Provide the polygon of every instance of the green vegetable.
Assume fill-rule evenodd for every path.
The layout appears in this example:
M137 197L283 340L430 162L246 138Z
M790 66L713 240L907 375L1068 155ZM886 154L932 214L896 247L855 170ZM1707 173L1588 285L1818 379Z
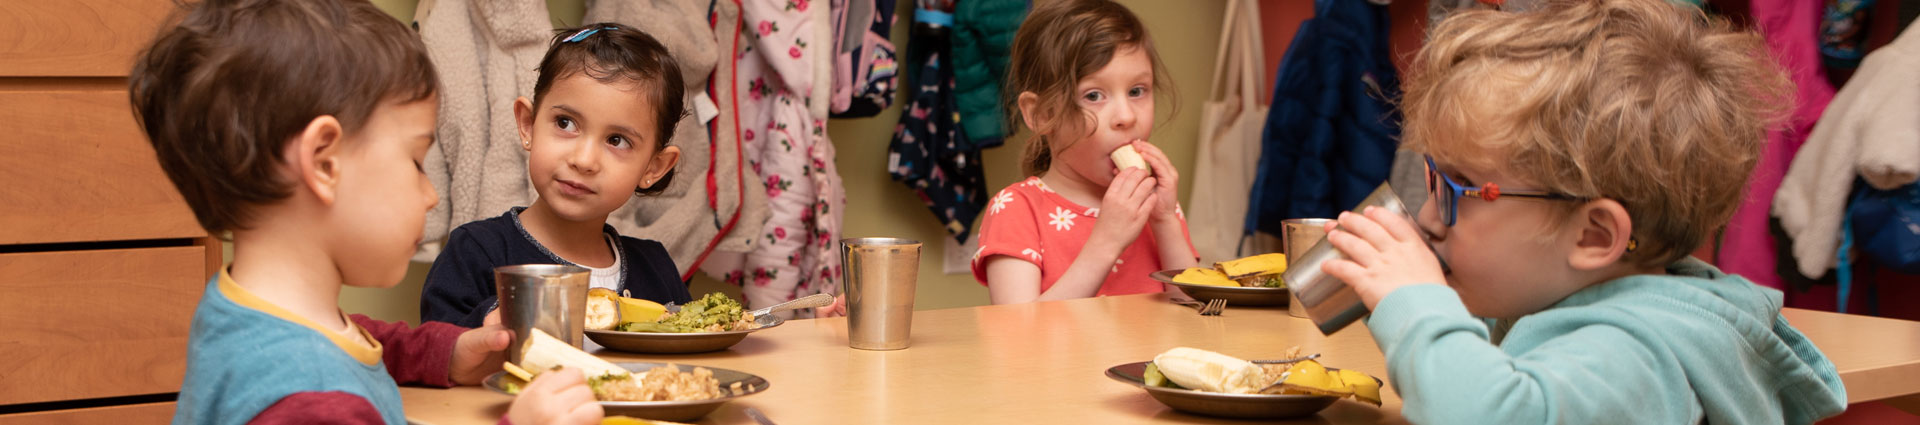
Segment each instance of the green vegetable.
M1166 378L1159 370L1155 364L1149 362L1146 367L1144 373L1143 381L1145 385L1157 387L1181 389L1187 389Z
M508 394L517 395L521 390L520 385L515 378L515 380L504 380L501 382L503 390Z
M683 306L679 312L667 315L654 322L626 322L618 326L619 331L634 332L679 333L702 332L713 325L726 325L741 320L744 310L740 303L716 291Z
M1168 381L1162 373L1158 369L1156 365L1149 362L1145 368L1143 381L1146 386L1165 387Z
M625 381L631 379L631 375L621 375L607 374L605 375L588 378L588 382L590 389L595 395L597 399L605 399L603 386L612 381Z

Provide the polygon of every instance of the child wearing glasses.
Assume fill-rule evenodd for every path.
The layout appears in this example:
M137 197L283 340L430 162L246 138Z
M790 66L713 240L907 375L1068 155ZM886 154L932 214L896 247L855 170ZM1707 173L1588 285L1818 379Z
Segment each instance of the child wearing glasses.
M1778 116L1787 85L1757 34L1730 29L1726 22L1662 0L1584 0L1561 2L1532 13L1470 12L1450 17L1435 28L1409 70L1404 102L1404 148L1427 154L1429 198L1413 221L1379 209L1343 214L1327 238L1351 259L1326 263L1322 270L1350 284L1374 313L1366 323L1388 360L1389 380L1405 401L1403 413L1414 423L1809 423L1845 410L1846 395L1833 365L1779 314L1783 295L1687 256L1734 213L1771 119Z

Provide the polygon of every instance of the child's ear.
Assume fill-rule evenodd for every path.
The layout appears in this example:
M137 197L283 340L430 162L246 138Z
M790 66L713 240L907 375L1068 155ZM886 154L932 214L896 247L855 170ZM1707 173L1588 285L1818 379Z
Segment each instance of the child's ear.
M640 186L641 189L651 189L667 173L671 171L676 164L681 152L677 146L667 146L659 152L655 153L649 163Z
M1632 242L1632 221L1623 205L1611 199L1599 199L1580 206L1578 212L1570 219L1577 232L1574 239L1574 248L1569 258L1569 263L1575 270L1595 270L1616 264L1624 256Z
M533 131L534 121L537 115L533 110L532 102L527 97L518 97L514 103L513 112L523 150L530 151L531 135Z
M1033 129L1036 133L1040 133L1044 129L1048 128L1047 120L1038 109L1039 96L1031 91L1024 91L1018 96L1016 102L1021 114L1022 120L1026 122L1029 128Z
M342 142L344 131L337 119L332 116L323 115L314 119L286 146L290 150L285 156L291 165L291 169L297 173L294 177L300 186L312 192L322 204L331 204L335 197L334 188L338 183Z

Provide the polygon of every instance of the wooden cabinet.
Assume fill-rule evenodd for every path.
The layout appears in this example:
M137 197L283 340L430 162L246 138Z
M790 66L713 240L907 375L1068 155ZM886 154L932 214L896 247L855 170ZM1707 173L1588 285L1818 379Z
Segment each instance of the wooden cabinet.
M175 6L171 0L0 1L0 356L9 363L0 373L0 424L164 423L171 417L185 368L186 347L190 317L206 283L222 261L219 243L200 229L187 206L160 169L152 149L134 122L125 85L132 60Z

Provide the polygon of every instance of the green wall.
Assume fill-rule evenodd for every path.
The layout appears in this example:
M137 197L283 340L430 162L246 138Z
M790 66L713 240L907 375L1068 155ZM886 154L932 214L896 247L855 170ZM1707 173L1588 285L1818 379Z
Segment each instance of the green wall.
M905 99L876 117L859 119L833 119L828 124L829 136L838 150L837 164L845 182L848 202L843 232L846 237L880 236L910 238L924 242L916 304L917 309L953 308L988 304L987 290L968 274L942 274L945 232L911 190L891 180L884 166L887 146ZM1183 176L1191 175L1201 107L1206 98L1225 3L1217 0L1184 1L1120 0L1146 22L1179 95L1177 105L1163 93L1153 140L1180 169ZM391 289L377 290L346 288L340 301L345 310L387 320L418 321L418 295L428 265L415 263L402 283ZM984 157L990 193L1022 179L1017 160L1026 136L1023 132L1003 146L985 151ZM559 25L576 26L584 13L583 0L546 0ZM373 0L380 7L401 19L410 19L419 0ZM738 298L739 289L698 274L691 289L696 295L720 290ZM912 1L901 1L897 9L903 14L891 37L904 54ZM1181 201L1189 199L1190 178L1181 182Z

